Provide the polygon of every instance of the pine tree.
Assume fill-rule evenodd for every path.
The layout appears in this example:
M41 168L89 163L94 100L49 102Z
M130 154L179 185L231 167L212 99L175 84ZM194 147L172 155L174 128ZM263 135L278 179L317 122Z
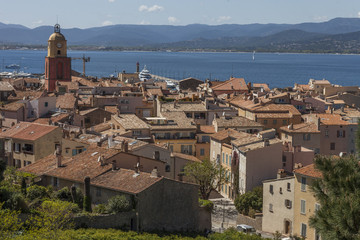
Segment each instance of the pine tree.
M332 239L343 240L360 239L360 168L358 159L355 156L351 155L345 158L318 156L315 160L315 166L322 174L322 178L315 180L311 188L317 200L321 207L310 219L310 224L320 235L324 239Z

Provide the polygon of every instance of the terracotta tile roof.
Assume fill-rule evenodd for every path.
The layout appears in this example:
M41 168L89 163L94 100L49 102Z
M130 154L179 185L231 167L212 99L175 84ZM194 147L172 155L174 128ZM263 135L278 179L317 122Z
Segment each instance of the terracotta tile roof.
M292 125L292 130L289 124L289 126L284 126L280 128L281 131L289 133L320 133L316 124L314 123L307 122L303 123Z
M104 109L100 108L96 107L98 108L93 108L85 110L79 112L79 114L83 116L88 114L94 111L99 110L106 111Z
M263 112L270 113L290 113L293 115L301 115L301 114L293 105L289 104L270 104L263 106L259 106L253 107L253 111L257 113L265 113Z
M76 98L72 93L66 93L63 95L59 95L56 100L56 106L57 108L68 109L75 109L77 99Z
M211 87L213 91L229 90L230 92L231 90L238 91L247 91L248 89L248 87L245 82L244 78L229 78L231 79L226 81L219 84Z
M204 103L202 102L191 102L185 103L179 102L175 104L172 102L173 103L165 103L161 104L161 111L166 112L166 111L175 112L185 112L183 111L190 112L195 112L197 111L202 112L206 112L207 110ZM175 105L175 108L174 106Z
M24 78L23 81L24 79L25 83L36 83L40 84L41 82L41 80L37 78Z
M220 141L222 141L228 138L236 139L245 137L249 135L249 134L242 132L240 132L230 128L230 129L223 130L214 134L211 135L211 138Z
M269 84L263 83L256 83L252 84L254 88L264 88L265 91L270 91L270 89L268 85Z
M58 113L54 114L51 116L51 120L53 123L58 122L62 122L64 120L69 119L67 118L71 115L67 113L62 113L56 114Z
M305 166L301 168L295 169L294 172L296 174L298 174L315 178L321 178L322 176L321 172L316 169L315 170L314 164L310 164L310 165Z
M287 113L260 113L256 115L258 119L265 119L269 118L274 119L291 119L293 116L291 114Z
M0 106L0 110L3 111L17 111L21 108L26 106L25 105L24 103L16 102L12 102L14 103L5 104L7 105Z
M92 185L124 192L136 194L141 192L158 182L162 180L165 177L151 177L150 173L141 172L138 174L131 170L125 169L119 169L114 171L112 170L105 173L91 180L91 185Z
M184 159L189 161L198 162L202 162L202 161L194 156L186 154L173 152L172 153L171 152L172 156Z
M263 141L262 137L257 137L257 136L252 134L244 133L242 137L240 138L235 139L231 141L231 143L238 147L241 146L257 143L262 143L263 145Z
M23 171L33 173L37 175L41 175L44 174L49 176L53 176L65 179L81 182L83 181L85 176L89 176L91 179L111 169L111 164L106 164L103 166L101 166L99 161L99 157L103 156L105 160L113 156L119 152L113 149L107 149L100 147L98 147L94 144L88 147L86 151L83 152L72 157L63 157L62 162L63 167L57 168L56 165L56 156L52 154L40 160L21 169Z
M330 85L331 84L328 80L322 79L324 80L314 80L314 84L321 84Z
M8 100L23 100L24 98L35 99L45 94L43 91L15 91L16 96L9 96Z
M342 119L341 115L337 114L316 114L316 116L320 118L320 120L321 124L328 125L348 125L352 123L342 120Z
M50 118L39 118L34 121L32 122L35 123L47 125L49 125L49 122Z
M200 125L200 131L204 133L215 133L215 127L212 125Z
M112 113L113 114L117 114L118 112L118 107L116 106L105 106L105 110Z
M125 130L140 129L149 129L149 127L147 123L146 123L134 114L120 114L119 116L117 115L113 115L112 117L113 121L115 121L121 125Z
M217 123L218 127L225 127L229 128L236 127L259 127L263 127L263 125L257 122L253 121L241 116L233 116L231 117L221 117L217 119L215 119Z
M13 91L15 90L13 86L8 82L4 81L0 81L0 91Z
M169 124L159 125L153 125L149 124L151 130L155 130L182 129L191 129L195 130L196 129L196 125L192 124L192 119L187 118L184 112L161 112L161 116L167 119L168 123Z
M159 88L156 89L156 88L152 89L147 89L146 91L148 96L152 96L156 95L159 96L163 96L163 93L161 89Z
M100 133L107 130L111 129L111 125L110 122L102 122L102 123L95 125L89 128L92 129L93 129L94 132Z
M284 97L288 96L288 93L287 92L283 93L282 93L268 97L271 99L275 99Z
M239 147L239 150L245 152L252 151L257 149L264 148L264 142L261 138L257 140L257 139L248 137L250 138L242 140L244 139L235 140L239 142L232 141L232 142L234 145L238 145L240 140L241 140L241 145L243 145ZM280 139L274 138L273 139L269 139L269 143L270 147L271 145L281 143L282 145L282 141Z
M60 127L41 124L25 122L20 122L6 131L0 133L0 137L9 137L18 139L27 140L33 141L59 128Z

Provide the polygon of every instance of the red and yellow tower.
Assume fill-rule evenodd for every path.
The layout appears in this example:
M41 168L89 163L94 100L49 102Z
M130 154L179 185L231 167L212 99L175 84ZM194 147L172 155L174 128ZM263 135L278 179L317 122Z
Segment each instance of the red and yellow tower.
M45 59L45 86L48 92L54 92L56 85L56 81L71 81L71 58L67 57L67 42L64 36L60 32L60 25L56 24L54 27L54 33L49 37L48 44L48 53Z

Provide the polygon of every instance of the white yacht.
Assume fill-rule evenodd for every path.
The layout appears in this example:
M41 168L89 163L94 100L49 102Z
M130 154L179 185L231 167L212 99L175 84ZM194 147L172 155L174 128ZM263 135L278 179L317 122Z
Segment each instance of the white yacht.
M146 69L146 65L145 65L143 70L139 73L139 77L140 81L145 82L150 79L151 79L151 77L150 72Z

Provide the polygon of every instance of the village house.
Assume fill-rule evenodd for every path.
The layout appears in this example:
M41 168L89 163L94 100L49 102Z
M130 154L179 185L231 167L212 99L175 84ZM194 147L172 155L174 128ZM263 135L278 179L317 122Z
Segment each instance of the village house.
M63 95L59 95L56 99L56 108L61 111L65 111L71 113L71 112L75 112L78 107L77 104L77 98L71 93L64 93Z
M179 81L179 89L183 91L189 91L196 92L197 88L199 85L204 83L203 81L195 78L191 78L191 77Z
M8 101L8 97L15 94L15 90L13 86L8 82L4 81L1 81L0 84L0 100L1 102L5 102Z
M287 126L284 126L280 128L280 133L281 131L280 137L284 142L288 142L292 147L296 147L301 146L306 148L311 149L316 153L320 153L320 137L321 139L320 127L318 123L304 122L306 123L295 124L295 125L291 124Z
M330 87L332 86L330 82L329 81L324 79L322 80L320 80L310 79L308 84L313 91L318 94L323 94L324 90L326 87Z
M214 118L213 123L212 123L214 127L216 132L218 132L229 128L236 129L234 130L250 133L256 133L262 131L265 127L260 123L253 121L241 116L223 116L218 118Z
M312 123L319 124L320 138L320 154L325 155L339 155L341 152L346 153L351 153L351 154L355 152L355 134L357 130L357 124L353 123L343 120L341 116L337 114L327 113L329 114L309 114L304 116L305 120Z
M141 171L141 165L135 170L119 167L111 161L116 157L118 162L125 160L126 156L121 156L114 150L95 147L90 147L87 151L70 158L62 157L60 153L43 158L35 164L22 168L21 171L28 172L41 177L38 183L44 186L52 185L56 189L74 186L83 190L87 180L93 206L102 203L106 203L108 199L116 195L123 195L131 202L136 202L135 209L136 214L130 215L127 223L132 230L141 231L152 231L156 230L167 231L203 231L200 222L200 210L198 206L198 186L193 184L185 183L168 179L163 176L154 167L151 173Z
M146 123L134 114L120 114L118 115L116 114L111 116L112 128L115 129L119 129L130 133L125 136L138 139L150 141L151 137L150 136L150 128L147 123Z
M4 147L3 149L4 153L1 155L5 155L5 159L9 166L14 166L18 168L31 164L44 157L54 153L56 146L61 144L62 134L61 128L54 126L25 122L21 122L6 130L0 133L0 137L1 143Z
M294 209L293 207L294 215L294 219L293 223L292 234L304 237L307 239L311 239L320 240L320 236L316 233L315 229L311 228L309 224L309 220L311 216L315 214L318 209L320 208L320 204L318 203L311 190L310 187L315 179L321 178L321 173L314 168L314 164L313 164L299 168L294 171L295 178L294 191Z
M294 215L294 187L295 180L294 176L287 176L285 172L281 168L277 174L277 178L269 180L263 181L263 210L262 227L262 231L272 233L278 232L282 234L287 236L292 235L293 231Z
M100 108L91 108L93 109L84 110L79 112L74 115L74 120L73 125L81 127L89 128L96 125L107 121L111 119L111 113Z
M145 118L147 123L150 127L150 131L155 143L160 144L168 144L169 148L173 152L183 153L191 155L194 155L195 151L196 137L196 132L197 128L195 124L192 124L192 121L186 117L186 115L182 112L162 112L160 117L155 117Z
M235 167L235 171L239 171L239 179L235 179L232 181L238 181L239 190L240 194L250 191L255 187L262 185L262 181L275 178L278 170L282 168L282 143L280 139L275 138L275 132L273 129L271 138L268 133L265 138L261 133L258 136L245 133L244 136L235 140L231 141L233 148L233 154L232 163ZM236 158L234 155L236 151Z
M313 150L300 146L293 146L287 142L284 142L283 145L282 168L289 173L293 172L294 168L299 165L304 166L306 166L314 163L314 159L315 153Z
M210 158L210 141L211 135L215 133L215 131L214 126L210 125L197 125L197 129L196 136L197 140L195 150L196 148L196 151L195 156L200 159L203 160L209 160Z
M8 104L0 106L0 112L1 116L0 117L1 123L1 127L8 127L8 128L13 126L21 121L26 121L27 117L26 110L26 104L18 102L13 102Z
M242 78L230 78L230 79L214 86L211 86L211 89L214 96L217 96L223 94L230 94L234 93L238 94L247 93L249 90L249 86L246 84L244 79Z

